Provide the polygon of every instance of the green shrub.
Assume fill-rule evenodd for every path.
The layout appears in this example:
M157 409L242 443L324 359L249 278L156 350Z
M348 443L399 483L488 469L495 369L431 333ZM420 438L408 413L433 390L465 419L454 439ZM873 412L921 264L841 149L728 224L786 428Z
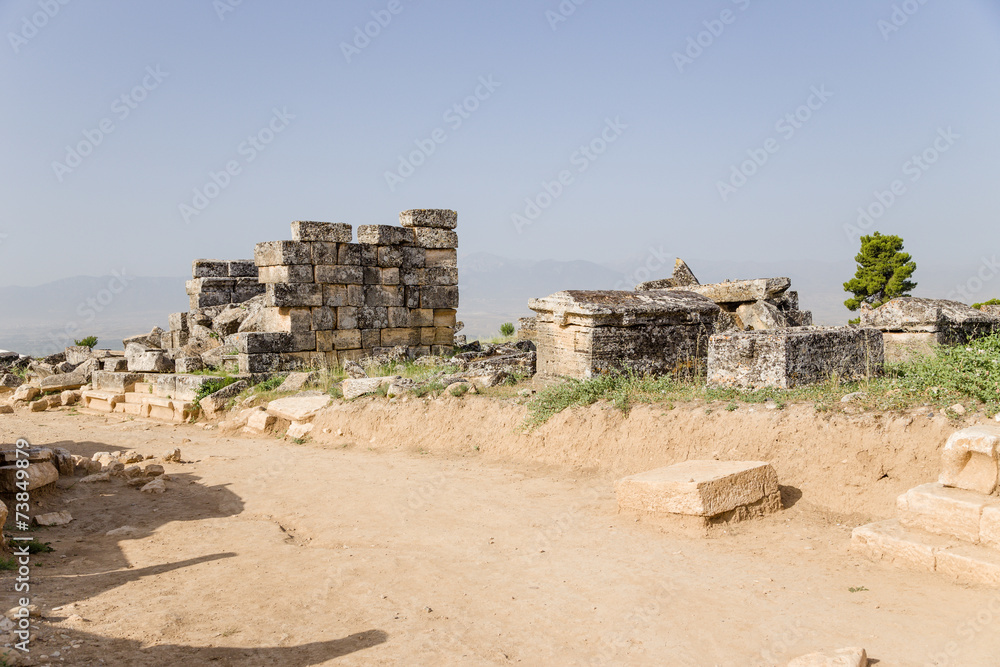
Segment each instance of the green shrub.
M510 337L514 335L516 329L514 324L510 322L506 322L501 325L500 330L501 335L505 337Z
M99 339L95 336L89 336L82 339L75 340L75 345L80 346L91 348L91 349L95 347Z
M194 405L196 408L200 408L200 400L213 393L227 386L236 382L238 378L232 377L225 377L216 379L209 380L202 384L196 394Z
M983 306L1000 305L1000 299L995 298L984 302L972 304L972 307L978 309Z

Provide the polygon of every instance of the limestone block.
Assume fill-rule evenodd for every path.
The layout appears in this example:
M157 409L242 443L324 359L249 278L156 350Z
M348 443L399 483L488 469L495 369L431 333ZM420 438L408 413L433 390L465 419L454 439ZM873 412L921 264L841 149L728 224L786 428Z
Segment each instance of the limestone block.
M856 380L880 374L883 366L883 350L881 333L875 329L851 327L799 327L774 331L728 332L711 336L708 346L708 385L747 388L775 387L787 388L825 381L835 375L842 380Z
M108 372L127 372L127 359L120 357L112 357L103 360L102 370Z
M903 568L927 572L934 572L936 552L951 545L947 538L926 533L922 531L908 530L896 520L888 520L860 526L852 531L851 548L871 560L884 562Z
M293 221L291 225L292 238L296 241L314 241L344 243L349 243L352 239L352 226L348 224L310 221Z
M316 339L317 332L311 331L307 332L298 332L292 334L292 345L288 352L306 352L315 351L317 346Z
M665 288L676 291L689 291L706 297L716 303L734 304L767 300L771 300L786 291L791 285L790 279L785 277L748 280L741 280L710 284L692 284L679 286L671 279L672 286ZM643 283L636 286L636 291L644 291L661 288L656 285L659 281L653 281L653 283Z
M375 245L395 245L414 244L414 230L405 228L387 225L362 225L358 227L358 241L360 244Z
M935 571L950 577L962 583L973 583L994 586L1000 586L1000 554L992 550L981 547L970 545L964 546L960 545L940 550L936 553Z
M372 307L402 307L404 304L404 297L403 288L397 285L377 285L367 285L365 289L365 305Z
M363 349L370 350L381 346L381 334L379 329L363 329L361 332L361 345Z
M20 468L15 465L0 466L0 493L13 493L26 490L18 487L18 482L26 482L28 491L56 482L59 477L58 468L50 461L31 463L25 468ZM24 479L18 479L18 470L24 470L28 476Z
M192 278L213 277L229 277L228 262L224 260L202 259L197 259L192 262Z
M332 346L334 350L351 349L357 349L362 347L361 334L360 330L355 329L343 330L333 331L331 336Z
M205 277L201 278L196 278L186 281L186 294L191 295L205 294L214 292L221 293L231 293L235 285L235 280L228 277Z
M433 309L433 327L447 327L454 328L456 325L457 310L447 308L445 309Z
M768 330L784 328L789 326L789 322L776 306L765 301L760 301L750 304L743 304L738 307L736 313L745 328L753 330Z
M378 307L366 305L357 309L357 319L358 327L362 329L380 329L388 327L388 312L387 307Z
M435 267L425 269L425 278L422 284L432 286L454 286L458 285L458 272L457 268Z
M387 309L388 317L388 328L405 328L410 326L410 310L403 307L390 307Z
M362 244L360 247L360 266L377 266L377 255L378 245Z
M862 308L860 312L861 325L891 332L935 332L935 342L939 344L959 344L1000 330L1000 321L989 314L972 308L966 304L955 301L906 297L893 299L876 309Z
M38 526L51 527L66 525L74 519L68 511L59 511L36 515L33 518L33 523Z
M456 232L445 229L419 227L413 229L415 241L415 245L429 249L458 249L458 237Z
M434 326L434 319L435 311L432 309L408 309L409 317L409 326L418 327L430 327Z
M306 283L274 283L266 285L265 307L288 308L309 307L323 305L323 290L321 285Z
M630 476L619 480L616 487L619 509L655 514L675 514L714 517L743 506L753 505L769 498L776 498L779 493L777 476L769 463L754 461L736 461L692 460Z
M200 357L180 357L175 360L175 372L180 373L193 373L204 369L205 367L204 363Z
M118 393L123 393L134 390L136 383L141 382L144 376L138 373L100 371L93 374L92 383L93 389L98 390L112 391Z
M310 283L314 281L313 266L308 264L299 264L297 265L270 266L260 267L259 282L264 283Z
M85 384L87 384L87 379L84 374L76 372L52 375L41 379L40 383L40 389L44 392L73 390L81 388Z
M980 544L991 548L1000 550L1000 504L992 504L984 507L981 518L979 540Z
M318 378L318 374L314 372L293 372L288 374L276 391L281 392L297 392L301 391L309 384L315 382Z
M459 292L457 286L432 286L420 288L420 300L419 307L424 308L441 309L458 308L459 304Z
M425 268L457 268L457 249L426 249L425 264Z
M945 487L936 482L915 487L900 496L897 502L899 521L904 527L924 530L931 533L953 537L973 543L979 542L981 518L984 508L990 505L1000 505L1000 501L994 498L970 491Z
M349 286L343 285L335 285L323 284L324 305L332 307L348 306L348 292ZM363 291L361 297L363 301Z
M406 268L410 269L421 268L425 267L427 250L423 248L410 246L402 246L400 249L403 256L403 261L402 268Z
M311 242L312 254L312 264L317 265L337 265L339 257L339 244L330 242Z
M84 346L70 346L65 348L65 352L66 362L75 366L83 363L92 358L93 354L91 348Z
M939 477L939 482L946 486L969 490L984 494L993 494L997 491L1000 451L1000 426L971 426L952 434L948 439L942 452L942 471Z
M380 246L377 250L377 266L384 268L397 268L403 265L403 248L398 246Z
M869 662L865 648L852 647L826 652L817 652L798 657L789 662L787 667L868 667Z
M381 330L381 346L385 347L408 346L419 345L421 341L420 330L413 328L385 328Z
M31 401L39 395L40 391L38 387L27 385L20 385L14 392L12 400L17 401Z
M399 214L399 222L402 227L410 228L425 227L451 230L457 228L457 212L452 210L438 209L413 209L404 211Z
M162 349L150 349L131 342L126 348L125 355L129 372L174 372L174 363Z
M348 378L342 381L341 388L344 399L352 399L367 394L376 392L383 384L387 386L400 376L382 376L384 377L364 378L356 379L352 378Z
M361 267L357 266L333 265L317 265L315 268L315 279L317 283L341 285L349 285L351 284L360 285L364 283L364 274Z
M255 263L258 267L294 264L310 264L312 260L311 247L309 243L298 241L269 241L255 244Z
M284 370L287 365L284 354L276 353L244 354L240 353L238 359L238 369L240 374L253 373L259 373Z
M343 243L338 245L338 258L336 262L331 262L331 264L336 264L348 266L357 266L361 265L361 245L352 243Z
M289 332L255 332L239 334L237 349L239 354L269 354L293 351L293 334Z
M310 422L293 422L289 427L286 433L287 437L294 439L299 439L303 438L313 430L314 424Z
M341 329L355 329L358 327L357 318L357 308L352 306L344 306L336 308L336 328Z
M336 325L336 316L335 309L325 306L312 308L312 330L317 331L328 330L333 329Z
M267 404L267 413L275 417L295 422L307 422L312 420L321 410L329 405L332 399L328 394L312 396L303 395L277 399Z
M230 260L227 262L228 266L228 276L236 278L256 278L258 275L258 269L253 259L243 259L241 260Z
M189 302L189 306L192 310L228 304L232 302L233 294L231 291L214 291L210 292L200 293L190 295Z

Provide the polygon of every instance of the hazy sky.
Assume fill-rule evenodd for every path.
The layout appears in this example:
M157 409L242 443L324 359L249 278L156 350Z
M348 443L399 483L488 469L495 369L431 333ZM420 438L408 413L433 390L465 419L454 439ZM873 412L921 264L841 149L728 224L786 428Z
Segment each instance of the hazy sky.
M716 0L711 2L571 0L482 2L414 0L335 2L6 0L0 4L1 128L0 285L35 284L78 274L102 275L123 268L140 275L184 275L194 257L250 258L254 242L289 237L288 222L297 219L392 225L403 208L434 207L458 209L461 252L487 251L510 257L607 260L643 255L652 244L684 257L839 260L855 255L858 243L848 238L863 206L880 215L866 230L901 234L917 261L968 262L971 271L996 250L1000 169L1000 7L988 0Z

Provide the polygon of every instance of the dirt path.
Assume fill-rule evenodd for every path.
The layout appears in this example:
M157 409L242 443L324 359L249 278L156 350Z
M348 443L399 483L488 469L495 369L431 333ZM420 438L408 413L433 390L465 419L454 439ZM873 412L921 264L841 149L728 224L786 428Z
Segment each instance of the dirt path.
M57 551L34 557L32 600L50 612L32 652L34 659L60 651L53 664L92 665L610 665L776 665L809 651L860 644L882 665L996 665L1000 642L1000 590L957 586L933 575L893 571L857 558L847 550L852 523L838 509L865 514L872 507L843 500L848 495L828 472L825 497L820 492L825 454L806 459L821 462L796 474L803 499L771 518L702 540L673 536L616 511L612 480L633 458L582 473L555 466L549 451L518 457L504 438L538 437L552 445L572 421L583 450L608 426L586 421L586 410L567 415L540 435L523 436L496 426L507 407L481 413L478 428L455 419L440 428L434 449L423 442L434 421L405 426L410 410L432 420L449 406L417 402L377 413L357 403L323 417L317 442L299 445L275 439L233 436L200 428L57 413L7 415L0 422L3 442L25 435L35 444L61 443L75 453L134 448L154 455L178 445L187 464L168 464L169 492L151 498L117 482L55 491L34 499L40 510L70 509L74 523L44 532ZM865 449L804 428L792 432L806 451ZM666 426L658 435L641 411L613 428L669 443L680 435ZM12 573L0 573L1 590L12 591ZM123 526L135 528L128 535L105 535Z

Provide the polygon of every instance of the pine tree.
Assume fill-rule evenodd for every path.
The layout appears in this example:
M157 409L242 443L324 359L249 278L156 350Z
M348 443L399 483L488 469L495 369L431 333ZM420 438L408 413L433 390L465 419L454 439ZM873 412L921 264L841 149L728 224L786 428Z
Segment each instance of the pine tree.
M903 252L903 238L893 235L884 236L876 231L872 236L861 236L861 250L855 258L858 267L854 278L843 285L845 290L855 295L844 302L849 310L856 311L864 302L876 308L893 298L908 295L918 285L909 279L917 267L908 253Z

